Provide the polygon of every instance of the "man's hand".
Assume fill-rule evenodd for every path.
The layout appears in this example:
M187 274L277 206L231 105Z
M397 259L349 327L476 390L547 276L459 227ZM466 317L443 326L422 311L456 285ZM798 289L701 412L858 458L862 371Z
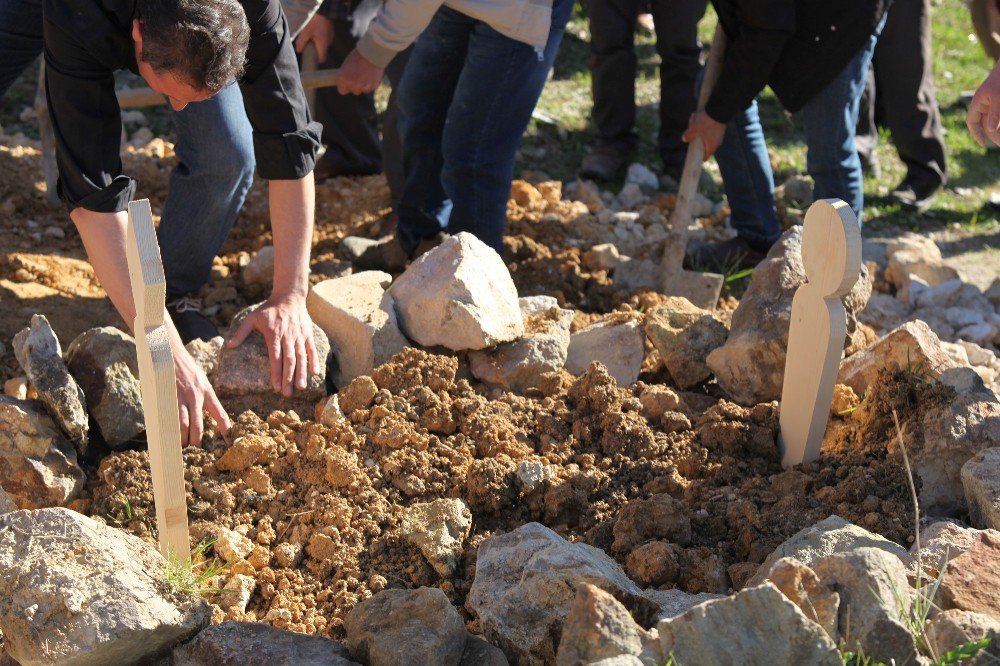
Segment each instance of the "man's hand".
M373 92L378 86L381 81L384 70L371 63L354 48L344 61L339 71L337 86L340 94L363 94Z
M991 141L1000 147L1000 63L997 66L976 92L967 112L966 123L973 137L980 146L984 146L987 140Z
M328 50L334 36L333 23L328 17L316 13L302 29L295 40L295 51L301 53L309 42L313 43L317 52L319 63L326 62Z
M218 399L207 377L187 351L172 325L167 326L175 370L182 446L200 447L204 430L204 411L208 411L218 424L221 433L225 438L231 426L230 418Z
M691 115L688 127L682 137L683 142L689 143L697 138L701 138L705 147L704 159L711 157L723 141L726 125L713 119L706 112L697 112Z
M231 347L239 346L254 330L259 331L265 339L270 362L272 386L287 397L292 395L293 388L301 390L306 388L309 377L320 373L320 361L313 337L313 324L306 310L305 299L297 296L279 297L273 296L245 318L227 344Z

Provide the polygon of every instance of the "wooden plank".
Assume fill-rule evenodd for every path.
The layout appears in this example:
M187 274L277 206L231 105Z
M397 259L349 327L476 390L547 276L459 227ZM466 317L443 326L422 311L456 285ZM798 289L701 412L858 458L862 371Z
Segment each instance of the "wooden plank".
M116 91L119 105L121 109L162 105L168 102L162 94L158 93L147 87L130 88ZM318 88L334 86L337 82L340 69L328 69L311 72L301 72L300 77L303 88L307 90Z
M314 44L311 40L305 46L301 55L301 75L312 74L318 71L318 53ZM315 118L316 112L316 88L308 88L304 89L307 104L309 107L311 115Z
M160 552L166 557L175 557L182 561L191 559L175 372L164 316L166 285L149 202L144 199L129 204L126 252L131 285L136 312L134 328L139 368L141 392L152 478Z
M38 80L34 106L39 125L39 133L41 141L41 154L43 169L43 173L46 185L46 200L53 207L60 205L57 191L58 173L56 158L55 138L47 103L45 69L45 62L43 57L40 61Z
M847 314L842 299L853 287L860 275L862 245L860 227L852 210L845 202L835 199L816 201L808 210L804 222L801 257L808 281L796 291L793 301L780 411L779 445L782 456L782 465L786 468L818 458L827 423L835 385L847 333Z

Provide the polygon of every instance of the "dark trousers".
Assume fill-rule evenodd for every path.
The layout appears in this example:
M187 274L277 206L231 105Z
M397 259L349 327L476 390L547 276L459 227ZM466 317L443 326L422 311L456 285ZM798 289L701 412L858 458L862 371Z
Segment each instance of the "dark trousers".
M411 51L412 46L396 56L385 70L392 89L384 116L381 140L378 129L378 123L373 94L359 95L342 95L333 87L317 89L315 117L323 126L323 141L327 146L323 161L331 162L342 172L364 174L385 171L390 190L393 208L397 208L403 189L402 150L398 124L397 89ZM351 33L352 23L346 20L334 20L334 40L330 46L324 67L331 68L339 67L358 41Z
M636 118L635 87L637 64L634 42L637 17L644 0L586 0L591 34L591 61L593 106L593 119L598 131L600 145L629 153L636 145L637 137L634 127ZM657 51L661 59L660 72L660 125L657 145L665 166L671 168L683 165L687 147L680 139L696 106L695 80L700 70L697 24L706 11L706 0L651 0L650 5L656 28Z
M877 44L859 114L856 138L858 153L868 159L878 141L877 126L881 125L889 129L900 158L907 167L907 179L920 185L935 188L944 183L946 176L945 148L932 71L930 0L895 0L890 8L884 29Z

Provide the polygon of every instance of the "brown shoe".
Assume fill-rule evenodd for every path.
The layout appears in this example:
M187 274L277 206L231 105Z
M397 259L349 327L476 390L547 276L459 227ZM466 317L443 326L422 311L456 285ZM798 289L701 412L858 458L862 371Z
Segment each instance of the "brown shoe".
M726 241L702 244L689 248L685 256L684 264L686 268L697 270L713 270L724 274L755 267L766 258L766 253L756 249L740 236Z

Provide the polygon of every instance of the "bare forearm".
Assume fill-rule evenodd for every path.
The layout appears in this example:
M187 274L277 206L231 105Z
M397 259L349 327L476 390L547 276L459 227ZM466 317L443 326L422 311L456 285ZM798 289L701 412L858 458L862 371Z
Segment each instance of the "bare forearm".
M275 180L269 182L269 205L275 252L274 283L273 295L277 298L295 296L304 298L308 290L309 259L312 239L315 199L313 175L309 174L300 180Z
M80 234L84 246L98 279L114 305L128 326L132 328L134 324L135 311L126 259L126 243L127 213L99 213L76 207L71 213L71 218Z

